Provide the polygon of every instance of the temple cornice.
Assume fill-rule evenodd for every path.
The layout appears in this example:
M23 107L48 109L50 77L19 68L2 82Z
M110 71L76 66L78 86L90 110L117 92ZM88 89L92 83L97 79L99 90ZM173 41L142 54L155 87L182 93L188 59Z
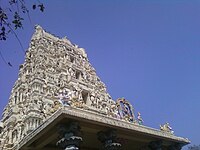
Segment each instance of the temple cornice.
M115 119L111 117L103 115L98 113L85 110L77 108L69 107L63 107L58 110L50 117L36 129L26 136L23 140L19 142L19 144L14 147L14 150L18 150L19 149L32 140L36 136L46 128L50 125L55 123L59 120L66 118L71 119L76 118L76 120L89 122L95 124L100 124L105 126L112 127L118 129L123 129L133 133L138 132L136 133L144 134L147 136L159 138L166 140L168 140L171 142L176 142L181 143L185 145L191 142L188 139L176 136L172 134L148 127L147 126L139 125L135 123L131 123L126 121Z

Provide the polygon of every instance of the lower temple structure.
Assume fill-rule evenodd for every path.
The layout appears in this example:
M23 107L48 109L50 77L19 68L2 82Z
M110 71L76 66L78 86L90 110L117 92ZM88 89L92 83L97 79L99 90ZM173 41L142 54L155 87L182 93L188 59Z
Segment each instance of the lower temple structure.
M84 49L70 42L66 37L62 38L56 37L42 29L40 26L36 26L36 29L31 40L30 45L26 53L25 62L20 67L19 76L11 92L8 104L4 109L0 125L0 149L5 150L96 150L179 150L191 141L184 138L175 136L171 128L168 123L160 127L160 129L154 129L143 125L143 121L140 113L135 117L133 108L130 102L124 98L120 98L115 101L111 97L107 91L105 85L97 75L95 70L89 62L87 55Z
M188 140L173 135L168 133L136 124L130 123L122 120L118 120L99 114L95 112L92 113L86 110L82 110L77 108L64 107L55 112L53 115L27 136L16 145L13 149L20 149L24 150L28 149L41 150L57 150L61 149L66 150L76 149L87 150L100 150L98 149L107 150L162 150L180 150L182 146L188 143Z

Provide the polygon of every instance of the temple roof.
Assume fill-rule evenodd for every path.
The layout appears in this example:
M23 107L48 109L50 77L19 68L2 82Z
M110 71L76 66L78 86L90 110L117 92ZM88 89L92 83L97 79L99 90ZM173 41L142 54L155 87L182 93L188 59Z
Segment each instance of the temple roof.
M44 122L35 130L28 135L20 142L18 146L13 148L17 150L21 148L29 148L33 147L35 148L39 147L44 146L44 141L45 141L45 144L50 146L55 144L56 139L57 135L57 128L58 124L66 122L70 120L77 120L81 126L82 130L86 132L92 132L94 142L96 138L96 134L99 130L103 130L107 128L114 128L118 130L118 136L127 142L125 148L134 148L137 144L137 146L146 145L152 141L157 141L161 140L166 147L175 143L181 144L182 146L191 142L188 139L176 136L172 134L155 129L121 120L117 120L111 117L100 114L96 112L91 112L86 110L75 108L65 107L58 110L48 119ZM53 138L49 132L53 130L54 134ZM95 146L100 147L98 143L96 144L92 144L91 147L95 145ZM43 138L47 135L50 136L49 138ZM47 139L43 140L42 139Z

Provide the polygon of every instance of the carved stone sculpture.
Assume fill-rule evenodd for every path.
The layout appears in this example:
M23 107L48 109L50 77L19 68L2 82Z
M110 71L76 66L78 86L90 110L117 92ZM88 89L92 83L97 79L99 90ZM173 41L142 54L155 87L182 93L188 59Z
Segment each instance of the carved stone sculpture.
M172 130L172 129L169 124L170 123L165 123L164 125L160 125L160 130L165 132L173 134L175 132L173 131Z
M137 119L139 120L137 120L139 125L143 125L143 121L144 122L141 116L140 112L138 112L138 114Z
M130 122L134 122L135 118L132 105L126 100L123 98L121 98L117 100L117 106L120 117L120 118Z

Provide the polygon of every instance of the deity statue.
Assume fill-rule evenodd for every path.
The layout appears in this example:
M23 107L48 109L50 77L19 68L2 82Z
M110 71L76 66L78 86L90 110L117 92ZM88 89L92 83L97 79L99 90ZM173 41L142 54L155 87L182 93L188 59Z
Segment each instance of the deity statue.
M45 118L50 116L51 115L51 111L52 105L49 103L45 103L43 107L43 110Z
M174 132L170 126L168 122L163 125L160 125L160 130L166 132L173 134Z
M116 103L117 105L118 111L121 119L123 119L130 122L133 122L135 118L134 115L132 106L128 101L123 98L119 98L121 99L118 99Z
M84 48L78 48L79 51L84 58L87 58L87 55Z
M75 73L73 69L71 68L68 69L68 74L72 77L76 76L75 75Z
M44 33L44 32L41 26L37 25L35 27L35 31L36 31L33 35L32 40L34 38L35 39L39 39Z
M119 108L118 109L119 105L114 104L112 105L111 106L110 115L115 118L120 119L120 115L118 110Z
M96 105L95 100L95 93L93 91L90 95L90 98L91 106L95 106Z
M137 117L139 125L143 125L143 121L144 122L141 116L140 112L138 112L138 116Z
M69 93L65 90L61 91L63 90L59 90L59 94L55 97L59 98L58 101L58 102L64 106L69 106L71 103L69 95Z
M82 94L82 90L80 86L78 85L77 85L73 87L73 92L72 90L71 95L72 105L70 106L75 107L81 108L85 107L85 104L83 100Z
M54 104L50 112L53 113L56 111L61 107L62 107L62 104L58 101L56 100L55 99Z

